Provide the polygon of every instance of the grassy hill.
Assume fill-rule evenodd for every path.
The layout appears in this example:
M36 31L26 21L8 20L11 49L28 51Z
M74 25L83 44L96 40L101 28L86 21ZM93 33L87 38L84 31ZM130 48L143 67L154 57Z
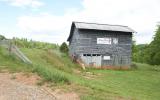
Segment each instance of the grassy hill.
M8 53L8 51L1 47L0 48L0 70L7 69L11 72L17 72L21 71L26 72L31 72L36 73L43 78L42 83L45 82L50 82L48 83L52 85L51 86L50 88L61 88L66 90L67 91L73 91L77 92L82 100L158 100L160 97L160 66L152 66L145 64L140 64L138 63L136 64L138 68L127 71L117 70L106 70L88 69L85 71L81 70L81 68L76 64L72 63L72 62L67 55L60 53L58 49L53 49L31 48L20 48L23 53L27 55L29 59L33 62L33 65L29 65L24 63L13 55Z

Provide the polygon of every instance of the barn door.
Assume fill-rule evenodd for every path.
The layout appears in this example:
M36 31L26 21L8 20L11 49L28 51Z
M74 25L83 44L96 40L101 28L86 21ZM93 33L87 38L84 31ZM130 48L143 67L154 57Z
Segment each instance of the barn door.
M102 66L108 66L112 65L112 58L110 54L106 54L102 56Z
M93 54L92 57L92 62L93 62L95 66L101 66L101 59L102 59L101 55L97 54Z
M83 62L86 62L84 63L90 66L95 66L100 67L101 66L101 62L102 58L100 54L83 54L82 58L81 56Z

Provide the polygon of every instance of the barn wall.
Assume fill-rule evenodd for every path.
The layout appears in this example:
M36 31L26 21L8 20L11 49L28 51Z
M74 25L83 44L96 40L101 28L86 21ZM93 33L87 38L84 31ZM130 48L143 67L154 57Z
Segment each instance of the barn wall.
M80 56L82 56L82 54L101 54L102 59L101 66L107 66L111 65L120 66L118 65L126 66L130 65L131 61L131 49L132 39L132 35L131 33L115 32L104 31L86 30L81 30L75 29L71 40L70 49L70 54L74 54L75 53ZM97 44L97 38L103 38L105 37L118 38L118 44ZM111 58L111 60L103 60L104 55L105 56L110 56Z
M79 37L77 36L79 36L78 33L78 29L76 29L74 28L72 37L69 42L70 43L69 46L69 55L71 56L76 54L77 52L76 53L77 47L77 41Z

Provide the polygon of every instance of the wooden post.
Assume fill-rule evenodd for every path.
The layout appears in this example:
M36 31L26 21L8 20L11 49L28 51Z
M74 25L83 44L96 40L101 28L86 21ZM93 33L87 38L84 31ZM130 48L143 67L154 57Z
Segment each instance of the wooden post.
M9 42L8 41L9 45L8 51L9 49L9 54L11 54L12 50L12 45L10 41Z

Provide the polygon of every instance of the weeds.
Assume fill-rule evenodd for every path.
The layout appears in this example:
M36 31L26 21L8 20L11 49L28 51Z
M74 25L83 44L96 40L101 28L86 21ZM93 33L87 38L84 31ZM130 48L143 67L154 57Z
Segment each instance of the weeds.
M43 66L39 65L35 65L34 64L33 69L32 71L37 73L39 76L43 77L45 81L59 83L68 83L69 84L70 83L68 78L64 75L64 73L56 69Z

